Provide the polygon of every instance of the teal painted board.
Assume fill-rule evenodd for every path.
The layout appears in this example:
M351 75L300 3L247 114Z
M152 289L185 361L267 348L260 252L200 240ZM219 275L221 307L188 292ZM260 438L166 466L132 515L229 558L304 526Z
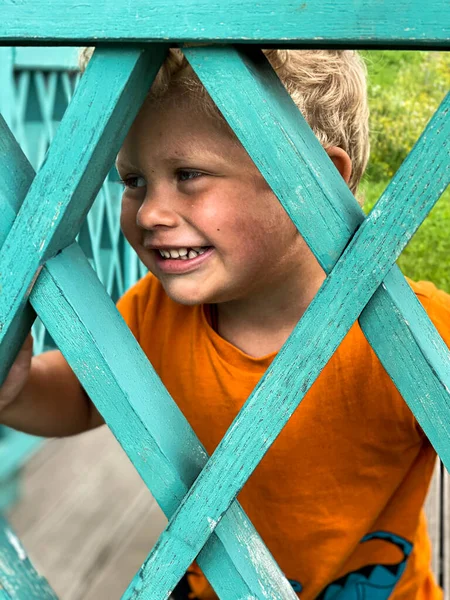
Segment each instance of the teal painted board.
M132 47L121 51L113 48L101 49L93 58L49 150L45 164L34 180L9 233L1 248L0 269L2 279L14 272L14 282L0 287L0 382L24 338L26 328L21 321L21 314L26 305L29 293L39 269L46 259L74 240L89 209L138 110L146 95L167 51L167 46L150 47L146 50ZM67 145L71 141L70 153Z
M191 48L184 51L200 78L276 194L328 274L350 237L364 219L363 212L335 169L325 171L326 163L332 165L301 115L282 88L267 61L258 53L242 54L230 48L214 49L214 58L207 48ZM440 371L438 364L448 360L446 347L395 266L365 312L361 325L375 351L438 452L442 454L448 451L445 423L450 421L445 391L436 376ZM441 413L441 419L432 421L428 417L427 396L423 394L423 386L414 381L414 377L400 376L411 357L423 367L419 370L424 383L436 391L439 401L434 404ZM415 193L416 169L405 164L393 180L390 191L396 190L397 194L393 204L402 202L401 188L406 195ZM369 327L371 310L377 311L377 304L383 304L386 316L383 322L384 336L373 336L374 323ZM257 142L267 134L275 143L267 149ZM389 320L393 314L398 314L399 304L407 313L404 319ZM390 339L400 339L404 342L392 353ZM283 157L283 169L274 169L278 155ZM448 184L448 171L442 171L442 189ZM448 140L444 140L441 152L448 153ZM381 313L373 316L381 324ZM437 422L442 424L438 432L434 429ZM405 181L410 184L410 189L403 189ZM444 123L449 119L444 110ZM232 58L241 57L242 63ZM411 302L404 302L407 296Z
M34 172L5 122L0 115L0 208L2 216L0 220L0 261L3 254L3 245L12 227L17 213L20 209L34 176ZM0 352L0 382L4 378L15 355L22 345L35 319L36 315L30 304L27 302L20 317L22 330L12 342L10 355Z
M2 217L0 221L0 248L3 243L14 220L15 216L26 193L33 174L33 170L29 166L19 148L13 142L12 135L0 116L0 205L2 205ZM0 428L2 434L0 438L0 509L5 509L12 501L17 499L18 488L17 471L24 463L27 458L35 451L41 442L40 438L13 431L7 428ZM34 319L35 314L31 306L27 306L23 319L30 325ZM14 162L15 158L24 165L19 169L10 169L9 161ZM5 161L5 157L9 158Z
M59 71L78 70L78 55L79 49L75 47L60 47L51 49L43 47L16 47L15 52L14 65L16 69L35 69L41 71L46 70Z
M1 600L57 600L57 597L45 579L37 574L27 556L25 551L17 537L4 518L0 517L0 596Z
M450 135L450 122L447 117L450 105L450 95L443 103L403 166L400 175L379 202L354 237L292 334L237 417L165 530L143 567L142 579L148 584L148 598L165 597L166 589L171 589L208 538L215 523L219 522L229 505L278 434L389 270L409 239L448 184L450 161L448 142ZM445 348L445 371L442 375L443 400L448 402L450 386L449 352ZM442 448L442 459L450 466L450 449L448 445ZM172 570L159 573L160 562L175 565ZM176 545L179 539L184 539L183 553ZM444 436L445 442L450 438L449 421ZM403 203L396 202L399 195L405 199Z
M168 394L148 361L118 314L79 247L73 246L45 264L30 297L30 301L39 308L40 315L48 325L56 341L87 390L167 516L171 516L206 461L206 454L189 425ZM219 542L214 535L197 560L217 591L224 597L265 597L259 593L262 586L273 599L296 597L237 502L232 505L218 533ZM28 170L26 158L14 146L16 141L9 135L10 143L4 156L4 197L5 203L16 189L12 186L8 197L8 167L24 171ZM92 362L80 358L80 348L88 352ZM133 582L132 592L141 585L139 574ZM103 351L97 348L96 339L103 340ZM115 394L111 395L111 382L115 383ZM105 396L105 386L109 393Z
M345 0L261 0L254 2L211 0L135 0L131 3L126 0L86 0L82 2L63 0L48 0L45 4L29 0L16 1L0 0L0 40L14 45L56 42L77 45L90 40L101 41L214 41L292 44L314 47L336 46L349 48L357 46L374 47L448 47L450 43L450 6L447 0L429 0L426 6L419 0L356 0L352 2Z
M10 127L12 123L14 109L13 94L13 68L15 57L15 49L11 47L0 47L0 113L9 125Z

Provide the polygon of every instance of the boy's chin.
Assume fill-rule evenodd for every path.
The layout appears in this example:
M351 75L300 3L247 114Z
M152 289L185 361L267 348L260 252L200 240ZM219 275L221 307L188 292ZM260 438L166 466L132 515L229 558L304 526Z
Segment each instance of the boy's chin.
M208 292L200 286L183 285L179 283L161 281L164 289L168 297L172 300L180 304L188 306L192 306L204 304L208 304L216 302L214 298L214 294Z

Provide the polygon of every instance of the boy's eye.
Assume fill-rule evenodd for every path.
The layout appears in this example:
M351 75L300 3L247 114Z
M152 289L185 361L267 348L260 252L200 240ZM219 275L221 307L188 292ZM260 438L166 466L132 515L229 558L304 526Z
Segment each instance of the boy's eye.
M205 174L199 171L186 169L179 169L177 172L177 176L178 180L183 182L198 178L204 175Z
M121 183L125 186L123 187L134 189L144 187L146 186L146 182L144 178L143 177L135 176L129 176L122 179L121 178Z

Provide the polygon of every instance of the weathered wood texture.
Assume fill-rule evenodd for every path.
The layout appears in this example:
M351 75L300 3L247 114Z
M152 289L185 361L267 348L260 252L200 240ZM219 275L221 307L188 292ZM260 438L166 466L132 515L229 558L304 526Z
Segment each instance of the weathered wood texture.
M37 41L75 43L86 40L145 41L197 41L212 40L234 42L284 43L293 42L311 47L339 46L414 47L444 47L450 44L450 7L447 0L429 0L425 11L420 0L386 0L379 2L360 0L350 3L345 0L336 0L332 3L325 0L262 0L255 2L208 0L135 0L131 3L125 1L89 0L82 2L68 2L64 0L50 0L44 4L29 0L15 2L0 0L0 40L17 45L27 42L36 45Z

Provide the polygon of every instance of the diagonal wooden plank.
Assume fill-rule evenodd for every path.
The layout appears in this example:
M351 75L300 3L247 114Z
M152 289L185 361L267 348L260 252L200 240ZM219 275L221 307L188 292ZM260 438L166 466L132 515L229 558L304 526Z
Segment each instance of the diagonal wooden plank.
M303 236L327 273L332 269L351 235L364 219L364 214L327 157L292 101L282 87L270 66L259 52L245 53L228 48L215 49L213 58L206 48L189 48L184 51L202 81ZM363 313L360 322L363 331L379 358L418 420L421 426L439 453L447 452L446 425L450 420L450 407L447 401L447 393L437 375L445 366L447 349L409 286L405 284L398 268L394 267ZM416 178L422 173L420 164L409 166L409 159L393 180L389 193L396 193L395 204L402 204L402 195L417 195ZM274 150L258 143L268 135L273 141ZM283 169L274 169L278 151L283 158ZM433 390L435 401L431 403L425 389ZM415 371L405 370L412 358L415 365ZM448 182L448 170L441 185L443 190ZM448 140L444 140L442 151L448 153ZM383 321L383 336L376 330ZM396 353L391 353L392 343L396 343Z
M136 597L150 599L165 598L208 539L214 526L218 525L230 504L273 442L390 269L408 241L448 184L450 157L448 151L438 152L441 147L447 148L450 137L450 121L447 117L450 106L449 95L436 113L400 171L374 209L357 232L289 338L239 413L142 567L141 576L146 593ZM440 375L441 394L445 403L450 401L450 352L446 349L442 361L444 368ZM397 202L397 181L404 179L403 193L416 174L414 195L402 204ZM450 467L450 421L444 424L444 443L439 447L443 461ZM160 563L174 565L171 571L159 572ZM181 538L185 544L180 548Z
M57 597L44 578L38 575L31 564L20 542L6 521L0 516L0 596L1 600L57 600Z
M0 380L1 382L29 328L29 316L22 317L29 293L39 269L47 258L72 242L106 175L125 135L138 111L167 52L167 45L149 46L147 50L131 46L124 50L105 48L95 54L66 113L48 153L45 163L34 180L3 245L0 257ZM3 282L10 274L15 274L6 287Z
M169 395L118 313L80 249L75 245L45 264L30 297L31 302L39 307L40 316L113 431L141 476L169 518L206 462L207 455L191 428ZM199 562L216 590L226 597L261 597L261 588L274 598L296 598L293 590L279 570L245 514L236 502L231 508L225 522L220 542L215 535L199 558ZM33 176L26 158L17 150L14 138L9 134L9 144L4 147L3 178L0 177L0 187L4 201L13 205L12 195L27 188L27 178L20 185L6 177L13 164L21 171L28 174L28 185ZM89 350L90 363L80 358L79 347ZM99 348L97 340L103 341ZM105 322L110 323L105 331ZM105 395L105 385L109 393ZM79 285L81 280L85 287Z
M90 40L103 41L197 41L248 42L304 45L308 47L326 47L332 45L342 47L404 47L425 48L448 47L450 43L450 7L447 0L428 0L426 11L419 0L384 0L380 2L365 0L350 2L343 0L310 0L303 2L296 0L261 0L254 2L207 0L134 0L132 4L127 1L87 0L80 2L61 0L50 0L45 4L29 0L16 1L0 0L0 40L11 45L41 42L49 43L82 44Z

